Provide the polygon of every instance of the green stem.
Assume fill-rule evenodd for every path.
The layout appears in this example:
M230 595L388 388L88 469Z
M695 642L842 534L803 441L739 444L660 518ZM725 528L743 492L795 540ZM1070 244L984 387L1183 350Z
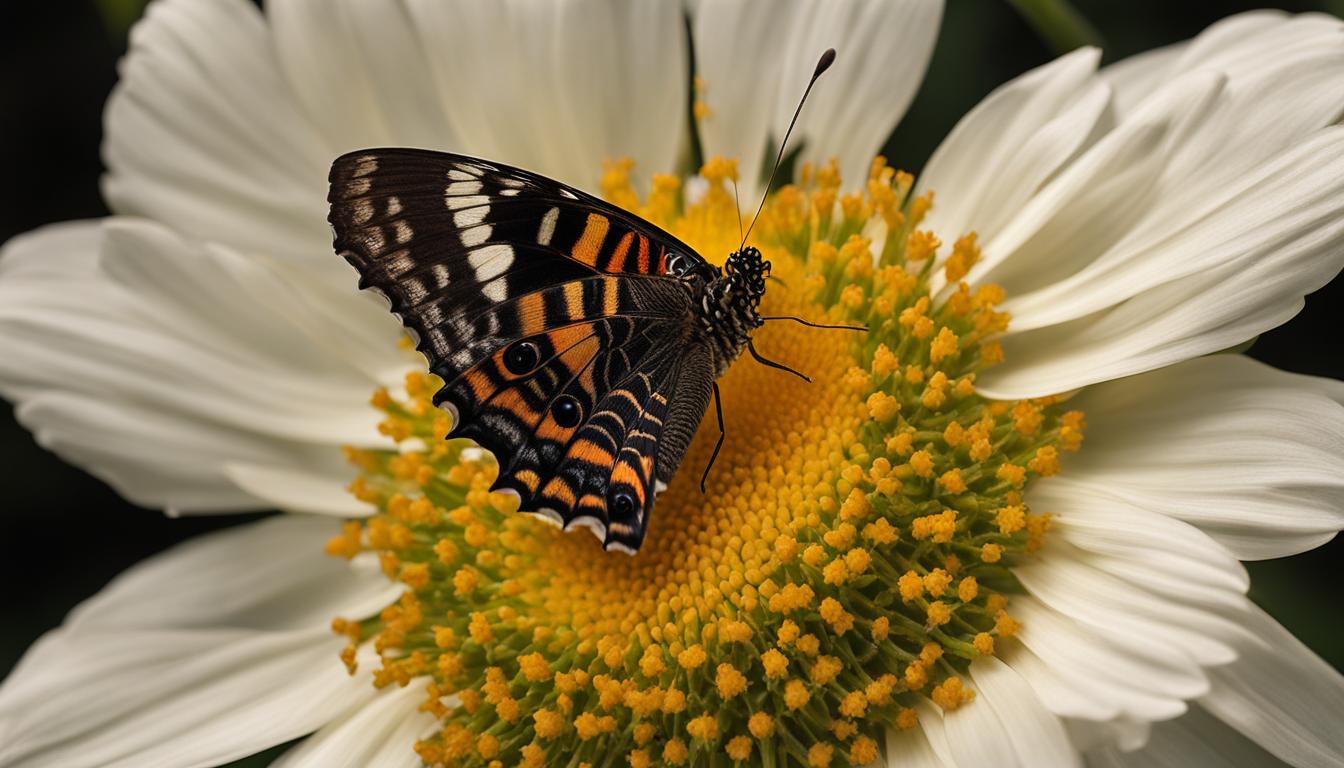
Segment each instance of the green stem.
M1067 0L1007 0L1045 42L1059 55L1086 45L1102 46L1102 39L1096 28Z

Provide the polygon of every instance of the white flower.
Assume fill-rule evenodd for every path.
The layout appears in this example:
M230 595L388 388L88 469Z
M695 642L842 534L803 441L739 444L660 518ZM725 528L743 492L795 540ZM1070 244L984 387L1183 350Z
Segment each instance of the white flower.
M479 154L597 189L604 158L629 155L643 173L673 168L685 138L686 56L679 3L271 3L264 15L244 0L163 0L139 27L107 114L108 220L52 226L11 242L0 259L0 388L41 443L108 481L130 499L184 513L275 507L297 512L191 542L129 571L33 648L0 689L0 764L20 766L215 765L312 733L282 759L283 766L417 765L413 742L436 729L417 688L374 690L366 672L347 676L329 620L373 615L401 591L359 557L349 566L320 553L337 517L370 511L347 495L339 445L386 446L366 397L375 386L395 386L409 368L386 312L353 293L350 272L330 251L324 200L327 163L343 150L372 145L421 145ZM984 257L967 279L1004 285L1013 319L1004 344L1007 359L977 382L982 392L1011 399L1075 390L1090 422L1088 445L1057 477L1030 487L1028 502L1055 514L1049 547L1013 571L1027 592L1011 600L1021 639L969 665L977 702L945 713L924 705L917 728L887 734L889 766L1106 765L1258 764L1341 765L1344 680L1246 600L1247 576L1238 561L1285 556L1321 545L1344 526L1344 384L1277 372L1238 356L1214 355L1284 321L1344 263L1344 38L1337 20L1257 12L1228 19L1192 41L1097 70L1097 52L1080 50L1003 86L963 119L932 159L918 187L938 192L927 226L943 233L979 232ZM817 51L835 45L842 54L799 125L808 159L838 155L843 176L856 180L910 100L931 50L942 6L920 1L756 6L701 0L691 22L709 116L701 126L706 153L760 159L786 122Z

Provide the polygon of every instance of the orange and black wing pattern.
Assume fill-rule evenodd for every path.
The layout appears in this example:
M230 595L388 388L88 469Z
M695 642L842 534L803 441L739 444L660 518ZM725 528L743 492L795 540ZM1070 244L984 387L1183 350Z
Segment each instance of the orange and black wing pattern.
M360 271L360 286L383 294L445 384L435 401L454 415L453 437L472 438L495 455L501 469L495 487L517 491L524 511L537 512L568 526L577 522L599 530L607 546L634 551L642 541L653 497L661 422L692 336L691 282L711 279L717 271L683 243L641 219L569 186L517 168L459 155L408 149L376 149L351 153L336 160L331 170L330 215L336 251ZM709 391L713 375L698 373L692 389Z

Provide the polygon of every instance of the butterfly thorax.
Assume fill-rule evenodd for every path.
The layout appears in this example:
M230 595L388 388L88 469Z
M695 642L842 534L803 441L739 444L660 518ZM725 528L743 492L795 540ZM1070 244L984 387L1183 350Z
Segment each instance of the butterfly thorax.
M763 324L757 308L765 290L765 279L770 271L770 262L762 260L760 251L753 247L747 247L730 255L721 273L706 283L702 283L696 303L701 328L710 342L714 353L715 375L721 375L744 350L752 332Z

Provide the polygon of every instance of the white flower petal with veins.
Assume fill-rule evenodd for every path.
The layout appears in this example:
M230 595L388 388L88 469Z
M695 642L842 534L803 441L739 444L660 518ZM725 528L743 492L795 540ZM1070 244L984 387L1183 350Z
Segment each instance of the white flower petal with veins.
M423 43L428 66L435 74L440 104L451 105L446 114L462 144L451 148L543 173L596 192L604 160L629 156L643 174L672 168L685 128L687 54L679 4L663 2L611 3L594 0L554 3L508 0L488 3L413 0L406 5Z
M340 335L320 342L308 334L338 326L327 320L329 312L345 313L340 301L318 309L310 303L315 287L290 284L262 261L222 247L203 248L152 222L114 217L101 224L59 224L13 240L0 258L0 390L19 401L18 416L46 447L91 470L134 501L184 512L253 508L264 505L229 480L223 465L238 462L282 468L326 478L335 492L351 477L337 450L341 444L378 445L377 411L362 405L372 387L389 380L372 375L379 369L395 381L410 361L396 362L394 329L386 317L377 316L387 350L377 358L359 357Z
M423 764L414 750L406 747L436 730L438 722L433 716L418 710L424 699L423 690L416 685L383 691L367 705L329 723L273 763L274 768L365 768L372 765L381 768L417 768Z
M754 201L765 179L757 176L767 157L772 160L820 54L828 48L837 49L835 64L809 98L790 142L803 147L800 162L822 163L837 156L843 178L860 179L913 98L933 50L943 4L929 0L846 0L832 3L717 0L701 1L693 18L698 73L705 81L704 101L711 114L699 124L706 157L721 156L739 159L741 199ZM744 71L764 73L767 79L741 76Z
M986 256L967 279L1002 284L1010 297L1003 307L1014 317L1005 341L1006 362L977 381L988 396L1014 398L1054 393L1159 367L1232 346L1284 321L1300 308L1302 298L1339 272L1344 244L1344 130L1330 126L1344 110L1344 32L1338 19L1255 13L1219 24L1187 46L1110 74L1093 74L1094 54L1079 51L1004 86L964 119L932 159L919 184L949 202L930 213L929 226L949 234L978 231ZM1113 84L1126 89L1124 107L1100 111Z
M1270 617L1257 608L1238 616L1238 620L1245 621L1255 635L1254 642L1240 642L1238 663L1211 671L1213 689L1199 702L1218 718L1290 764L1317 766L1339 765L1344 754L1344 729L1339 728L1341 715L1344 711L1344 678Z
M1184 521L1198 527L1240 559L1252 560L1291 555L1326 543L1344 524L1344 458L1338 449L1344 437L1344 383L1284 373L1239 356L1215 355L1137 377L1088 389L1076 401L1089 417L1089 446L1072 459L1059 484Z
M366 675L351 676L336 658L343 641L328 628L333 615L368 616L396 598L399 591L375 568L351 568L324 555L317 544L331 531L329 519L294 515L274 518L197 539L131 568L94 598L77 608L64 626L40 640L0 687L0 763L9 766L73 766L216 765L306 734L373 699L375 691Z

